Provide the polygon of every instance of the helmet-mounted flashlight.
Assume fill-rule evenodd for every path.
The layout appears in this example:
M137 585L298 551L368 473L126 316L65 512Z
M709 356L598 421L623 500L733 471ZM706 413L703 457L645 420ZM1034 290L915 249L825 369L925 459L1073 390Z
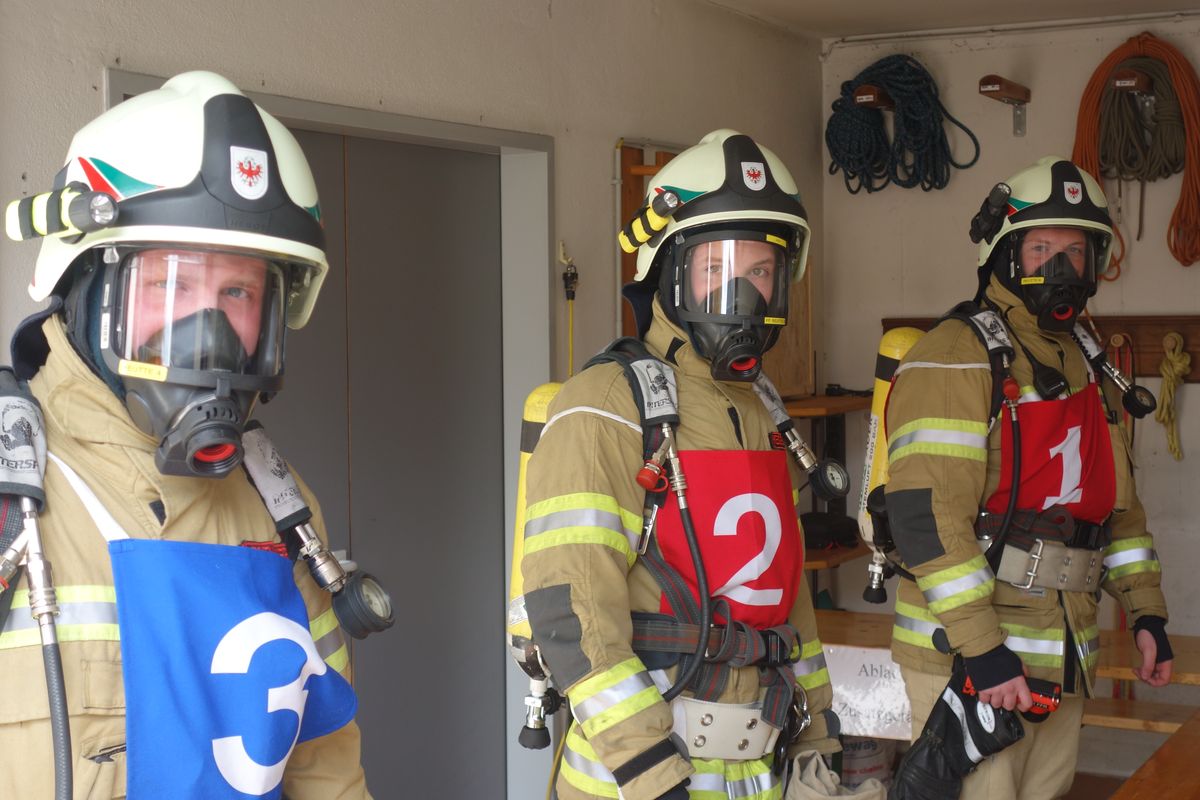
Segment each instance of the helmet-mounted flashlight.
M91 191L84 184L75 182L62 189L12 201L7 207L5 217L5 230L10 239L18 241L48 236L71 237L113 226L120 215L116 199L108 193Z

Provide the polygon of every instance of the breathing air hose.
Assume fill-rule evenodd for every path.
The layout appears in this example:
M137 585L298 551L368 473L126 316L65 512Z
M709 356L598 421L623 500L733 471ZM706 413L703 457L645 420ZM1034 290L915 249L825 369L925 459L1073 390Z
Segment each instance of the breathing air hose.
M1101 139L1101 104L1113 71L1121 64L1131 59L1147 57L1165 64L1170 79L1167 83L1178 100L1184 135L1184 174L1179 198L1167 229L1167 243L1172 256L1186 267L1200 259L1200 82L1192 66L1178 49L1150 33L1145 32L1129 39L1106 57L1093 73L1080 102L1072 161L1099 179L1104 173ZM1124 241L1119 231L1115 229L1117 241L1109 268L1102 277L1111 281L1119 277L1125 252ZM1157 98L1164 84L1156 81L1154 91Z
M824 136L831 158L829 175L842 170L847 189L853 194L865 188L868 193L880 190L893 182L904 188L919 186L926 191L945 188L949 180L951 167L965 169L975 164L980 154L979 141L970 129L948 112L938 96L938 88L931 75L918 61L908 55L891 55L879 60L842 85L840 97L834 101ZM856 104L853 91L863 83L883 88L894 101L894 138L889 142L881 110ZM960 128L971 140L976 154L966 163L958 163L952 155L944 127L945 120Z
M1018 414L1018 401L1020 390L1016 382L1010 375L1004 379L1004 405L1009 411L1011 427L1012 451L1012 458L1010 476L1010 492L1005 512L999 529L992 543L984 554L994 574L998 570L1004 547L1016 508L1020 487L1021 457L1021 441Z
M711 611L709 603L709 590L706 573L693 521L685 495L687 484L674 443L670 425L664 424L664 432L666 436L667 458L670 465L670 485L676 496L683 529L696 575L696 581L699 604L699 631L696 648L686 667L682 668L674 683L663 695L664 701L669 702L679 695L693 680L705 658L711 625Z

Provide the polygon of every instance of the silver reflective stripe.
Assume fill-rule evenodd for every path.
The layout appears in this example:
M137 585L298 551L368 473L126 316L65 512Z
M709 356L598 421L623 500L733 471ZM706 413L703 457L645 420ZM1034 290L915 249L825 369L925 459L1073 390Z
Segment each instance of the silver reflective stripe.
M1158 561L1156 550L1148 548L1135 548L1116 553L1105 558L1103 564L1110 569L1125 565L1142 561Z
M80 602L78 603L59 603L60 612L55 621L56 625L62 626L73 625L118 624L117 609L115 603L99 602ZM9 613L3 629L4 633L35 628L39 625L30 613Z
M733 800L740 798L749 798L772 789L778 785L778 778L768 769L765 773L753 776L736 781L727 781L728 795Z
M1100 649L1100 638L1097 636L1087 641L1081 641L1077 642L1077 648L1081 659L1086 660L1091 655L1098 653Z
M616 785L615 779L611 772L600 763L591 760L572 749L568 743L564 748L563 758L573 769L592 779Z
M654 685L648 674L643 671L630 676L608 688L601 691L577 704L572 702L571 707L577 721L582 725L595 716L609 709L623 701Z
M345 642L341 632L340 627L335 627L315 641L317 651L323 660L327 659L332 655L345 646Z
M966 717L966 712L962 702L958 695L947 686L942 695L942 699L951 707L958 719L962 732L963 743L969 759L977 764L985 757L980 753L972 739Z
M930 604L970 590L994 579L990 567L985 566L971 573L939 585L930 587L922 590L925 600Z
M585 508L553 512L527 521L524 528L524 536L528 538L553 530L570 527L597 527L621 533L627 537L635 539L640 535L640 531L634 531L623 527L621 517L616 513L594 509Z
M808 658L795 662L792 666L794 674L798 676L801 675L811 674L827 667L824 651Z
M1005 641L1005 645L1011 650L1029 653L1062 656L1064 652L1064 644L1062 640L1038 639L1014 636L1010 633Z
M895 371L895 376L910 369L924 368L939 369L954 369L961 370L974 369L991 370L989 363L983 363L945 364L933 362L909 362L900 365Z
M694 792L705 791L726 793L726 784L723 773L703 773L697 772L689 777L689 790Z
M897 626L921 634L931 636L937 630L942 627L939 623L918 619L897 612L893 623Z
M897 437L889 443L889 453L893 453L900 448L918 442L928 442L959 445L985 449L987 445L987 436L982 434L976 434L960 431L925 428L927 429L919 429Z

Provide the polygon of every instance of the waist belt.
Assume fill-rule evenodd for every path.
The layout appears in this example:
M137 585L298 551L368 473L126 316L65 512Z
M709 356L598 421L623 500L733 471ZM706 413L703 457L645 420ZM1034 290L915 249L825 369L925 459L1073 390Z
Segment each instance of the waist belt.
M773 667L790 665L799 659L799 634L791 625L784 625L761 631L739 622L729 625L712 625L709 629L705 660L710 663L727 663L733 667L750 666ZM635 613L633 617L633 650L640 655L648 668L663 668L674 665L681 654L694 653L700 634L699 626L680 622L667 615Z
M1011 584L1018 589L1043 588L1076 592L1093 592L1098 589L1103 576L1103 553L1098 550L1070 547L1058 542L1039 538L1029 550L1010 544L1005 544L995 578Z
M690 758L709 759L742 760L758 759L772 752L781 731L763 722L760 703L740 704L709 702L681 696L671 701L676 711L673 731L684 740Z
M1029 551L1037 541L1056 542L1070 548L1088 550L1101 550L1112 543L1111 527L1108 520L1098 523L1076 520L1064 506L1055 505L1041 511L1028 510L1016 510L1004 543ZM1003 514L993 514L984 512L978 517L976 525L977 538L990 541L999 533L1003 518Z

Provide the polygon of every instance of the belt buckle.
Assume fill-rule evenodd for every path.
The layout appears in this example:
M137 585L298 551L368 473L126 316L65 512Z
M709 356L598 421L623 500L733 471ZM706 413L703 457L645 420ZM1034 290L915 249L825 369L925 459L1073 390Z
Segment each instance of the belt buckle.
M1044 549L1044 539L1035 539L1035 548L1029 551L1029 559L1033 562L1031 568L1026 571L1028 578L1027 582L1023 584L1013 584L1017 589L1026 590L1032 588L1037 576Z

